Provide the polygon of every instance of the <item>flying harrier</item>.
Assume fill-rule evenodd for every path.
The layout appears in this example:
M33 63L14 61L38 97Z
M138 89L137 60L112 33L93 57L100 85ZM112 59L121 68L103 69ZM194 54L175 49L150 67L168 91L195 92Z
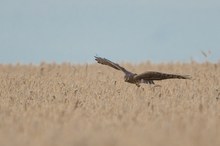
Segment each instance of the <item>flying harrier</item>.
M125 73L124 80L124 81L130 83L135 84L139 87L140 87L140 83L150 84L154 84L155 79L156 80L173 79L190 79L190 76L188 75L184 75L170 74L157 72L151 71L145 72L141 74L139 74L133 73L127 70L116 63L113 62L105 58L103 58L95 56L95 60L99 63L105 65L107 65L115 69L120 70Z

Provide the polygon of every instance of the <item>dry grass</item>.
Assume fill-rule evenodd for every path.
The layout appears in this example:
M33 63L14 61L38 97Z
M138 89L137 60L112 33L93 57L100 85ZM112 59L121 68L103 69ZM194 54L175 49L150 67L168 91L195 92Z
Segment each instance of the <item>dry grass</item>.
M31 145L36 146L76 146L80 145L85 146L93 145L98 146L116 146L120 145L135 146L155 146L159 145L168 146L220 146L220 64L213 64L209 63L199 64L193 62L190 64L157 64L145 63L137 65L124 64L125 67L138 73L148 70L152 70L175 73L191 74L193 78L192 80L168 80L156 83L162 86L161 88L148 85L142 85L140 89L134 85L123 82L123 74L113 69L96 64L89 65L53 64L42 64L38 66L28 65L0 65L0 146L27 146Z

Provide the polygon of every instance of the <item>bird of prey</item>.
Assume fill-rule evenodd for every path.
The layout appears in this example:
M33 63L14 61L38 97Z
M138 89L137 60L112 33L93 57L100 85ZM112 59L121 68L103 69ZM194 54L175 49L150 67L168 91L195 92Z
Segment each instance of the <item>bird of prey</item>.
M95 60L100 64L109 66L113 68L121 71L124 72L125 76L124 77L124 81L129 83L136 84L138 88L139 86L140 88L140 83L150 84L154 84L154 81L157 80L174 79L188 79L192 78L188 75L183 75L171 74L158 72L152 71L145 72L140 74L133 73L127 70L121 66L116 63L113 62L105 58L103 58L95 56Z

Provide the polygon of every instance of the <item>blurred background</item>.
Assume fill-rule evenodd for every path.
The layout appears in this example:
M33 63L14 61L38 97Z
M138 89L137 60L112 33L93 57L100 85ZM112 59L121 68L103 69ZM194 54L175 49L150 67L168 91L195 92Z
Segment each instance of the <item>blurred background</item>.
M185 1L174 0L85 0L0 0L0 63L23 63L27 64L31 63L38 64L42 62L53 62L60 63L64 62L79 63L93 63L95 55L108 58L114 61L121 61L139 63L137 62L150 61L155 63L168 62L188 62L192 60L200 62L208 60L214 62L220 62L220 0L183 0Z

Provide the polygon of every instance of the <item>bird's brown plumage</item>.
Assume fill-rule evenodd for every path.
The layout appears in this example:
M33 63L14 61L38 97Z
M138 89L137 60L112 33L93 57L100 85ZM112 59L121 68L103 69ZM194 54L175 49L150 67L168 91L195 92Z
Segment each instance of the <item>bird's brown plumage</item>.
M171 74L158 72L152 71L145 72L140 74L136 74L129 71L119 65L118 64L111 61L105 58L103 58L95 56L95 60L99 63L103 65L106 65L118 70L120 70L124 72L125 76L124 75L125 82L127 82L135 84L139 87L140 86L139 83L154 84L155 79L156 80L173 79L188 79L192 78L188 75L183 75Z
M133 77L136 79L142 79L153 80L157 80L172 79L188 79L191 77L187 75L183 75L171 74L163 73L152 71L147 71L149 72L145 72L141 74L139 74Z

